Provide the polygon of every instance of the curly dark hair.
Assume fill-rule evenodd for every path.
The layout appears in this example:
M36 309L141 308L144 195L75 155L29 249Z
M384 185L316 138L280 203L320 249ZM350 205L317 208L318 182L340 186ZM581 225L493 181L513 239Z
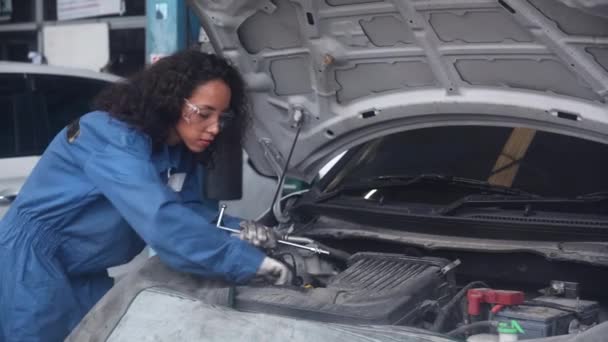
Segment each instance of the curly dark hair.
M155 63L124 81L116 83L101 92L94 101L93 105L94 109L108 112L114 117L135 127L145 133L151 138L153 151L158 151L165 143L171 130L176 124L180 118L184 99L191 96L195 88L209 81L219 79L225 81L231 90L230 110L236 115L232 125L238 125L231 130L238 131L240 140L249 122L249 108L245 90L245 84L240 74L228 61L219 56L192 50L185 50L163 58ZM219 139L219 134L214 142L202 153L196 159L206 164L211 160L216 143Z

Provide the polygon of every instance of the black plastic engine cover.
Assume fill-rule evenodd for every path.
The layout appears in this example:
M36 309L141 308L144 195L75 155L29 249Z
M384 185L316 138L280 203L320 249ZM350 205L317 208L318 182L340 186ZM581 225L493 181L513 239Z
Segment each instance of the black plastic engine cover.
M357 253L350 258L347 269L333 278L326 288L307 289L286 287L238 287L235 301L235 308L246 311L262 312L327 322L358 324L388 324L415 325L427 309L431 307L435 301L441 301L449 296L450 285L444 274L439 270L450 262L444 259L432 258L419 258L393 254L371 253Z

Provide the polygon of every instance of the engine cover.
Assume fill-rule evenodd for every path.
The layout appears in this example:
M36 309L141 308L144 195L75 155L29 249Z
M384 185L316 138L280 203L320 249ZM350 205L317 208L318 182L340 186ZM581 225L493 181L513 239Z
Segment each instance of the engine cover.
M434 258L419 258L393 254L369 253L357 253L349 259L347 269L333 278L325 288L310 289L286 287L238 287L235 302L236 308L245 311L264 312L327 322L358 324L389 324L414 325L434 303L450 296L450 283L440 269L448 264L449 260Z

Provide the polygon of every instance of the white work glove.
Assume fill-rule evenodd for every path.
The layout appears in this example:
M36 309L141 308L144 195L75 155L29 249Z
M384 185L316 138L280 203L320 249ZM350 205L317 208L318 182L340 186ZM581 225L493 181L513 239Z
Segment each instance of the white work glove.
M241 230L239 235L240 239L245 240L249 242L255 246L267 249L271 249L276 247L277 241L277 236L273 229L262 224L252 221L242 221L240 224Z
M256 273L256 275L274 283L274 285L283 285L291 282L292 275L290 271L287 266L280 262L276 260L266 256L263 260Z

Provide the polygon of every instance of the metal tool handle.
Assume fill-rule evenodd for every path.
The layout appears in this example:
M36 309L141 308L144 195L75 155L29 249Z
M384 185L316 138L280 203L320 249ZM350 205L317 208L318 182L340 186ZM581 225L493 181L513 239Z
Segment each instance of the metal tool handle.
M318 254L323 254L328 255L331 253L325 250L314 247L307 246L287 241L283 240L279 240L276 242L286 245L308 250L314 252ZM241 230L232 228L225 227L221 225L222 219L224 215L225 210L227 206L225 204L221 204L220 212L218 217L216 226L220 229L230 232L239 234Z

